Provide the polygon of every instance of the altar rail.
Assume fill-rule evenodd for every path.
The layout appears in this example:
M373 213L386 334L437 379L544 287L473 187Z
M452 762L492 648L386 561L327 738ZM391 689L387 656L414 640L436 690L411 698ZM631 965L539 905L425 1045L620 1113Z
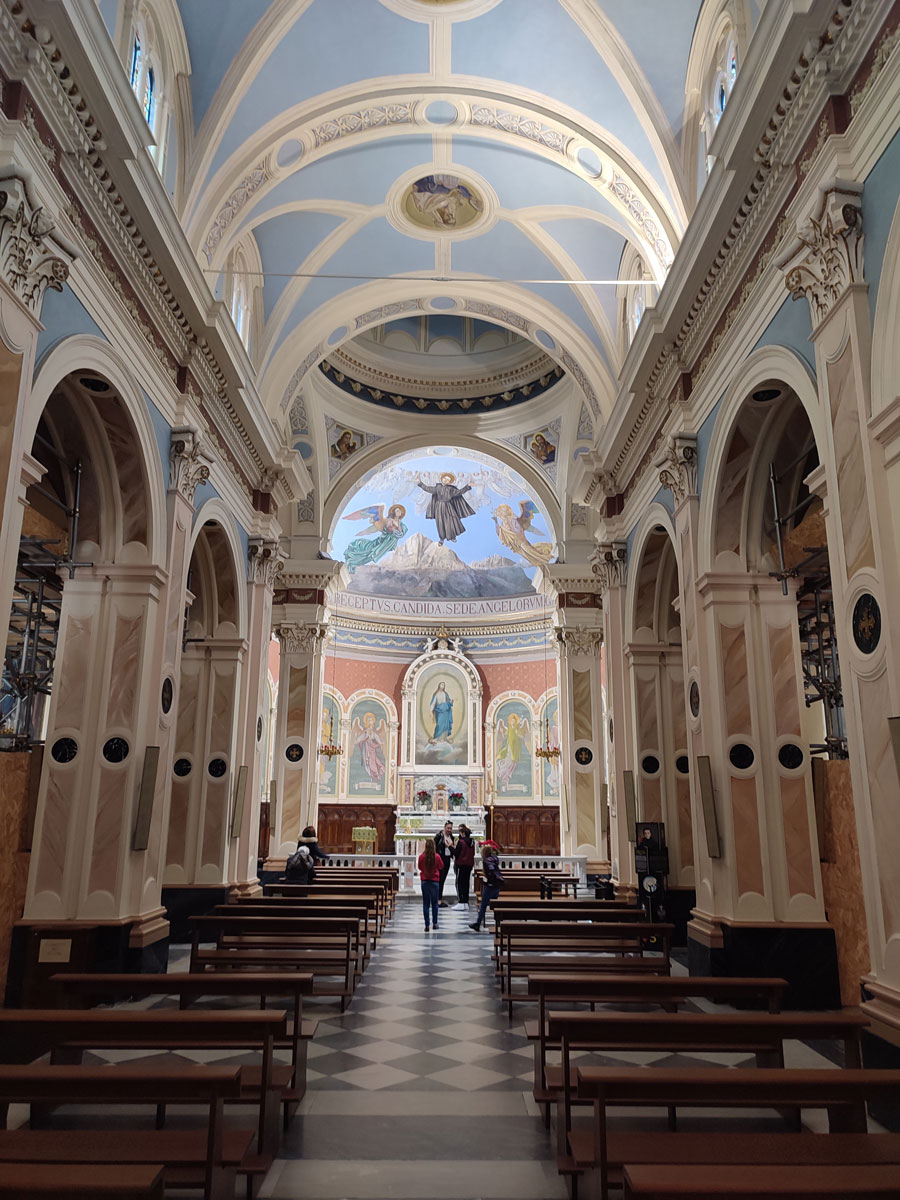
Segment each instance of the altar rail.
M410 893L416 891L417 877L417 856L390 854L330 854L327 862L316 866L321 878L330 867L371 867L394 868L400 873L400 893ZM513 877L516 870L524 869L577 874L580 884L587 885L586 870L587 858L583 856L543 855L516 855L512 856L501 856L501 869Z

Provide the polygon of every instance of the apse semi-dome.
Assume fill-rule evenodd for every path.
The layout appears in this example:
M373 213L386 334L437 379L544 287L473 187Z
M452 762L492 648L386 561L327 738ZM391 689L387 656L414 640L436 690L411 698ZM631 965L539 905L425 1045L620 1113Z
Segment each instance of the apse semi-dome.
M475 599L533 594L537 569L555 560L557 551L552 523L544 506L518 471L486 455L445 446L416 451L390 460L369 473L341 506L331 534L332 556L346 563L350 579L347 591L376 596L431 599Z
M500 410L540 397L562 378L565 372L543 348L532 341L495 323L448 313L404 317L370 329L331 351L318 368L331 382L350 395L379 406L415 412L461 413Z

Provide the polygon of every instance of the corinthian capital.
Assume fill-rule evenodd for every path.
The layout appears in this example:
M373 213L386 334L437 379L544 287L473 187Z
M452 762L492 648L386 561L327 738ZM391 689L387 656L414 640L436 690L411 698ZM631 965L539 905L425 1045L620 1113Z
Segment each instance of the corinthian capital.
M169 490L180 492L192 505L197 486L209 478L211 457L203 447L199 431L189 427L172 429L170 449L170 473Z
M601 588L604 592L611 587L624 585L626 578L626 561L627 557L626 544L623 540L603 543L598 543L594 552L591 557L592 571L599 579Z
M273 588L276 577L284 567L284 561L280 554L277 541L258 538L250 538L248 546L248 581L252 583L264 583L268 588Z
M602 630L577 626L559 630L559 640L567 655L572 656L581 654L591 656L599 654L603 640Z
M798 225L795 238L778 263L785 272L785 283L794 300L806 297L810 306L813 328L817 328L851 285L864 283L861 194L862 184L834 180L820 187L817 212Z
M69 265L59 253L62 248L49 236L55 227L42 208L33 202L24 181L16 176L0 181L0 277L33 314L39 318L44 293L48 287L60 292L69 274Z
M326 637L326 628L320 625L301 626L294 624L282 624L277 627L275 631L284 653L311 654L321 650Z
M664 453L653 464L658 468L660 482L663 487L672 491L676 504L684 500L686 496L696 494L698 486L698 472L696 436L687 434L676 434L668 440Z

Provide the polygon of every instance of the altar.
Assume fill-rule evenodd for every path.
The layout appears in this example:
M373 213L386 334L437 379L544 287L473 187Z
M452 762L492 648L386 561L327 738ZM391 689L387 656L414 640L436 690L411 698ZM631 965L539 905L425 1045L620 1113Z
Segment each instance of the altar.
M453 821L454 835L458 833L460 824L466 824L477 843L485 839L485 809L481 807L465 807L451 810L430 808L426 810L412 806L398 806L395 835L396 853L417 857L425 840L434 838L448 820Z

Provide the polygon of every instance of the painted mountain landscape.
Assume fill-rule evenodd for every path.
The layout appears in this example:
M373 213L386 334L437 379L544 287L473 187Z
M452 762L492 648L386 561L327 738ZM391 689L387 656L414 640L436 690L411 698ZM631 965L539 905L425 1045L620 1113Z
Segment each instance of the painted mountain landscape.
M441 546L422 533L416 533L406 539L392 552L377 563L358 568L351 578L348 590L365 594L438 599L483 598L519 595L533 590L529 574L510 559L497 554L466 565L448 545Z

